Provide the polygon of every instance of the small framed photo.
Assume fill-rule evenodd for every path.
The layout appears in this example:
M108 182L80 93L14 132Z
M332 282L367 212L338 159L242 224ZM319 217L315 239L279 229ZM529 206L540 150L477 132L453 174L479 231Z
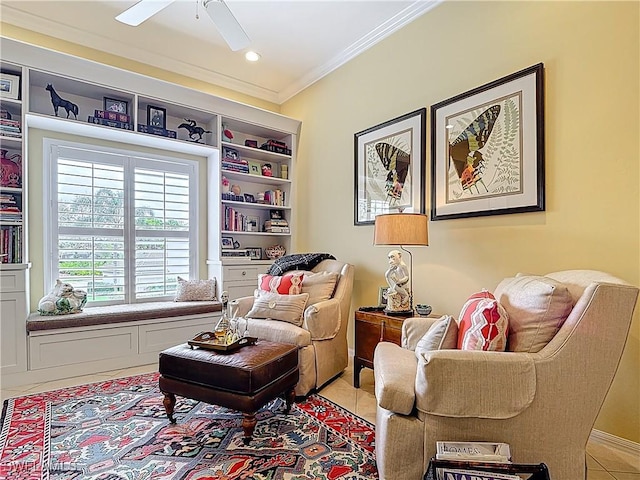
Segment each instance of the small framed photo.
M261 247L247 247L247 251L249 252L249 257L253 260L261 260L262 256L262 251Z
M378 299L378 306L386 306L387 304L387 294L388 286L381 286L380 288L379 286Z
M147 124L150 126L166 129L166 109L160 107L149 105L147 107Z
M244 198L245 202L252 203L256 203L256 200L253 194L244 193Z
M247 215L246 218L246 227L247 231L255 232L259 232L260 231L259 227L260 223L260 217L255 215Z
M240 155L238 150L229 147L223 146L223 155L222 153L223 158L228 158L234 160L238 160L240 159Z
M128 113L128 102L123 100L115 99L107 97L103 97L104 111L111 112L119 113L127 115Z
M252 175L262 175L261 169L261 165L259 162L253 161L249 161L249 173Z
M222 236L221 239L221 243L222 249L234 249L235 247L235 243L233 237L229 236Z
M4 98L18 100L20 96L20 76L4 73L0 73L0 95Z
M254 148L258 148L258 144L257 140L253 140L247 139L245 141L245 146Z
M279 209L273 209L275 210L270 210L270 219L283 219L284 217L284 211Z

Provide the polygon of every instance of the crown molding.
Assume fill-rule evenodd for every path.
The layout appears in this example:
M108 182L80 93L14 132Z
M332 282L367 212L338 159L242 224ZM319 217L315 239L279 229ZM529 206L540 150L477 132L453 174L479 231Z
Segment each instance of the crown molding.
M120 40L68 26L62 25L45 18L23 12L6 5L3 9L2 22L76 44L72 39L81 37L85 39L82 46L162 69L219 86L274 103L278 103L278 96L277 92L231 77L189 63L159 55L138 46L127 43ZM46 48L51 48L46 45L40 45Z
M284 89L279 93L277 103L281 104L288 100L330 73L367 50L390 35L394 33L443 2L445 0L416 0L415 2L375 29L348 47L341 53L322 65L312 70Z

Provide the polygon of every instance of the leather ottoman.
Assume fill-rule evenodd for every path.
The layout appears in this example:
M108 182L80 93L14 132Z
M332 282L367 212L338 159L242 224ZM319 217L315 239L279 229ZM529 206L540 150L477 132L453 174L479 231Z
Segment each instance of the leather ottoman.
M173 415L176 399L176 395L241 411L243 415L242 425L245 445L250 442L257 421L254 415L261 407L281 394L285 395L286 403L285 413L288 413L295 398L294 388L299 378L297 346L260 340L254 345L246 346L230 353L222 353L201 349L193 349L186 343L162 351L159 355L159 387L164 395L163 404L170 422L175 423Z

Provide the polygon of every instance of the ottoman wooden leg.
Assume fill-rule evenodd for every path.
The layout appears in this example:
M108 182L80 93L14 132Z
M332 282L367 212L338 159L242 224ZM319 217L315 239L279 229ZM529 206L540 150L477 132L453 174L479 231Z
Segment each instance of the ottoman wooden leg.
M167 416L171 423L176 423L174 416L173 418L174 409L176 402L176 398L174 394L166 392L162 392L164 395L163 403Z
M286 400L286 406L284 411L285 415L289 413L291 407L295 400L295 391L293 387L292 389L287 392L286 392L285 396Z
M242 428L243 428L244 436L243 440L245 445L249 444L251 440L257 420L255 416L255 412L249 413L243 413Z

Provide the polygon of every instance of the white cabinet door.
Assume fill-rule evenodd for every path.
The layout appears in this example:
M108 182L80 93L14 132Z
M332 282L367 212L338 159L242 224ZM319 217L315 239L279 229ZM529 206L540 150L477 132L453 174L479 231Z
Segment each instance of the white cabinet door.
M24 292L2 292L0 295L0 374L5 374L22 372L26 371L26 301Z

